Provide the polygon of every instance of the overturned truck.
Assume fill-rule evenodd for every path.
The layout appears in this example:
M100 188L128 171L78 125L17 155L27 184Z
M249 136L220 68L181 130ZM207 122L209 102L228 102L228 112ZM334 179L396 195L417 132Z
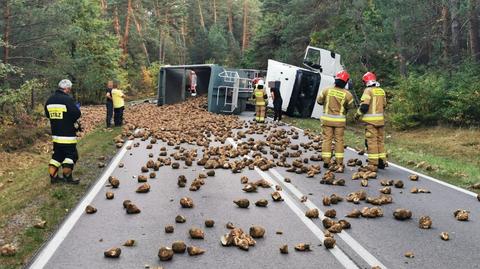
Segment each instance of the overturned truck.
M227 68L214 64L208 64L165 66L161 68L159 74L158 96L157 105L165 105L179 103L194 95L206 95L208 99L208 112L224 114L238 114L246 110L247 103L253 92L253 78L264 77L268 86L279 88L283 100L282 111L289 116L307 118L321 118L323 109L317 104L316 100L322 89L333 86L335 74L344 69L340 63L340 55L334 53L327 50L309 46L306 51L304 61L305 68L295 66L272 60L268 60L268 69L265 77L262 71L251 69L237 69ZM267 90L269 99L268 106L273 108L273 102L268 88Z
M159 74L158 96L157 105L165 105L179 103L191 97L193 89L195 94L208 96L208 111L215 113L226 114L238 114L245 110L247 102L253 92L252 79L259 75L260 71L256 70L237 69L225 68L221 66L213 64L200 64L196 65L187 65L165 66L161 68Z

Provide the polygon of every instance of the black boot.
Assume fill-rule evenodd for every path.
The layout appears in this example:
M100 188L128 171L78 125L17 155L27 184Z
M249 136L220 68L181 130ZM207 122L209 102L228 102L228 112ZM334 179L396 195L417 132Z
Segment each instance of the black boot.
M78 185L80 182L81 181L77 179L73 179L73 175L71 174L69 175L64 175L64 179L65 183L74 185Z
M383 159L379 159L378 168L381 169L385 169L386 166L384 160Z
M55 184L57 184L63 182L63 179L59 177L57 176L59 175L52 176L51 174L50 176L50 181L52 185Z

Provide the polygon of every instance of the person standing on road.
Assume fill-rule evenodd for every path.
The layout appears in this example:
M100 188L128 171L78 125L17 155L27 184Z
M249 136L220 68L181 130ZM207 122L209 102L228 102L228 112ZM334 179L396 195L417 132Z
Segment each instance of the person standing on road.
M74 180L72 175L74 166L78 159L78 153L76 147L77 140L76 133L78 131L77 122L81 115L79 107L69 95L72 87L72 81L65 79L58 83L59 88L47 101L44 108L46 116L50 121L53 145L53 154L48 167L51 183L54 184L63 181L70 184L78 184L80 180ZM62 168L63 178L59 178L58 171L61 165Z
M255 87L255 89L252 96L255 100L256 112L255 118L256 122L260 123L264 123L265 121L266 108L268 97L267 95L264 87L265 85L263 80L259 80Z
M344 173L344 166L343 162L344 158L344 132L346 125L346 116L348 109L353 107L354 103L353 96L345 87L349 80L349 74L345 71L341 71L336 74L335 83L335 87L322 90L317 100L318 104L323 105L323 114L321 117L323 138L322 151L322 158L324 162L324 167L329 168L339 173ZM335 157L336 165L330 166L332 155L332 141L335 140Z
M282 115L282 108L283 100L281 96L280 89L276 87L273 87L269 89L273 100L274 112L274 121L281 121Z
M108 81L106 91L105 89L106 95L105 93L106 101L106 124L107 128L110 128L113 115L114 108L113 107L112 91L113 87L113 81Z
M114 81L113 84L112 95L112 99L114 110L114 123L116 127L121 126L122 126L123 122L124 102L124 96L125 96L122 90L118 89L118 85L119 86L117 81Z
M365 134L368 156L369 168L373 171L377 171L377 168L384 169L387 164L387 159L384 141L385 135L384 124L385 126L384 111L387 103L385 91L380 87L375 74L371 72L366 72L362 79L366 87L361 98L360 106L355 115L355 119L359 119L366 125Z

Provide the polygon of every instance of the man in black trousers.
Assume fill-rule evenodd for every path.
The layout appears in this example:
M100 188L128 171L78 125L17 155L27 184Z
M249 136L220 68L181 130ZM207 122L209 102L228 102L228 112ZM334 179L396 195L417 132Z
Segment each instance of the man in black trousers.
M113 107L112 93L113 85L113 81L108 81L106 91L105 89L106 95L105 93L106 99L106 125L108 129L109 127L110 129L112 120L114 108Z
M282 115L282 106L283 102L280 91L280 82L278 81L274 81L272 82L268 82L274 87L270 87L271 95L273 100L274 112L274 121L281 121Z

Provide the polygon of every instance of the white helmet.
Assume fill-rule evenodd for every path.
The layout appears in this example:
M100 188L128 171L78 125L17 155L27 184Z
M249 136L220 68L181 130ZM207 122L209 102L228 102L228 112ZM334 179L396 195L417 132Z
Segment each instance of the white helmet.
M59 88L63 89L70 88L72 87L72 83L71 81L67 79L64 79L60 81L58 85L59 87Z
M259 80L257 84L257 85L261 86L265 86L265 84L264 80Z

